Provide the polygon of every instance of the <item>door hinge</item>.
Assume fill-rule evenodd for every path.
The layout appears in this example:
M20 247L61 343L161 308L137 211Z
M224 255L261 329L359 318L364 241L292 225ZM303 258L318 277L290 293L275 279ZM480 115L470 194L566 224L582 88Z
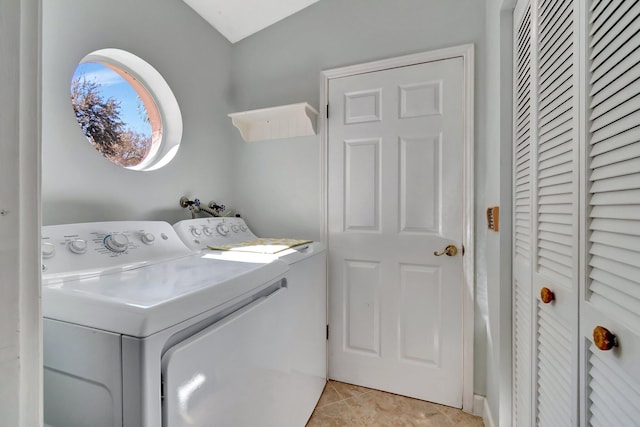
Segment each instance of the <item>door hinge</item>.
M326 328L326 338L328 341L329 337L329 326L327 323Z
M329 116L329 106L327 103L326 108L326 117L328 120Z

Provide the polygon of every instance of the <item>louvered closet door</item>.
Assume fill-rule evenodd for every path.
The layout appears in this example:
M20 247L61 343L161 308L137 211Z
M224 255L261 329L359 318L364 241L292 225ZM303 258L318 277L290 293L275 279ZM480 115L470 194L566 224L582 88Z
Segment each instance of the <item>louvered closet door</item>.
M514 11L514 102L513 177L514 222L513 237L513 282L512 286L513 304L513 412L513 426L525 427L532 425L532 330L533 326L532 315L532 303L533 299L531 275L532 231L532 218L531 211L532 205L531 152L532 130L532 71L531 6L529 1L519 1Z
M517 4L514 14L514 207L514 282L513 286L514 328L514 376L513 423L518 426L573 426L578 424L578 316L579 200L578 51L578 36L577 2L570 0L534 0L529 4L522 1Z
M538 426L569 427L578 424L578 343L579 181L578 120L579 116L578 51L577 37L579 29L576 8L578 2L571 0L545 0L535 2L534 45L537 88L536 99L536 140L533 146L533 158L535 163L533 205L533 270L535 359L534 364L534 391L535 421ZM546 301L540 296L543 288L551 301Z
M587 14L588 47L587 52L588 60L587 135L586 160L588 165L586 186L587 220L585 245L586 267L585 287L581 296L581 325L584 393L582 410L583 424L593 426L640 426L640 34L640 1L595 1L589 3ZM601 350L594 343L593 331L596 326L602 326L616 336L617 346L609 350Z

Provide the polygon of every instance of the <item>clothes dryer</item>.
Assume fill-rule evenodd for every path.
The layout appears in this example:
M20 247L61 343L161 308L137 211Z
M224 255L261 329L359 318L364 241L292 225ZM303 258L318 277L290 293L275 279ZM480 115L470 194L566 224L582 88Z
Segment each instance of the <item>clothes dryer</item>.
M53 427L90 427L273 426L289 425L287 411L290 404L278 391L289 382L288 343L282 325L286 324L287 264L278 260L253 259L223 260L202 252L195 253L184 245L169 223L145 222L109 222L45 226L42 230L43 275L42 304L44 331L44 422Z
M323 243L306 240L283 238L259 238L249 228L242 217L213 217L186 220L173 224L177 233L188 247L222 260L229 259L242 259L251 260L260 259L285 261L290 268L285 275L287 282L286 304L285 304L287 323L282 325L287 343L287 361L291 374L287 379L288 386L281 391L286 394L291 403L290 414L291 425L304 426L314 409L325 385L327 376L327 337L328 329L326 321L326 252Z

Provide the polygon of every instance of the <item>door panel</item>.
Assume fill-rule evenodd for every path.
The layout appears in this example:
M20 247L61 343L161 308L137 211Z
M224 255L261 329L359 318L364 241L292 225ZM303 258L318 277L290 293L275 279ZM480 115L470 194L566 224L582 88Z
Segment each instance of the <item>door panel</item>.
M347 140L344 145L345 155L345 230L358 231L379 231L380 225L380 184L379 180L380 174L379 154L380 150L380 138L364 140Z
M516 425L559 426L574 426L578 424L578 350L579 200L579 125L578 42L578 23L575 0L519 1L514 12L514 155L513 159L514 221L513 235L514 243L513 296L514 324L513 377L514 383L513 420Z
M532 0L519 2L516 8L514 33L514 144L514 318L514 421L516 425L583 426L636 426L640 415L640 240L640 134L638 126L640 115L640 55L640 6L637 2ZM554 293L538 297L529 305L527 265L530 252L532 262L530 267L534 296L545 286ZM533 393L533 417L527 422L527 393ZM534 337L532 352L527 356L526 344L531 331ZM528 329L529 309L534 313L534 324ZM612 336L602 339L602 328L606 328ZM536 89L529 93L530 81ZM533 370L529 376L527 361Z
M534 390L537 426L578 426L578 361L578 296L579 224L579 142L578 108L579 92L578 75L578 23L575 0L541 0L536 3L537 22L534 46L536 56L536 133L533 147L535 163L533 198L535 215L533 219L534 233L533 291L536 296L535 303L535 386ZM545 303L541 296L543 287L553 291L553 301Z
M439 170L440 136L427 138L401 138L400 143L400 216L401 220L400 231L405 232L437 233L439 226L438 220L439 216L437 211L439 194L438 190L442 185L439 178L441 171Z
M435 367L440 364L440 346L441 340L440 333L442 326L440 322L442 316L441 312L443 303L441 286L442 280L438 277L441 272L437 268L414 265L400 264L400 271L401 275L400 286L401 291L400 300L399 335L401 360L428 365Z
M582 416L584 425L597 426L636 426L640 417L640 293L640 135L637 125L640 114L639 92L640 72L640 57L636 54L640 41L640 5L636 2L616 2L592 1L587 15L588 45L587 49L589 94L587 117L589 125L586 152L587 163L586 200L587 204L585 249L586 253L585 285L581 295L581 327L584 381L586 385ZM603 326L617 337L616 347L603 351L594 345L593 331L596 326Z
M329 80L329 158L330 350L330 378L460 407L462 400L462 250L455 256L435 256L434 252L454 243L460 250L462 241L463 163L463 58L445 60Z
M365 353L378 356L380 352L380 305L379 301L380 271L379 262L369 262L345 260L344 264L345 268L344 286L345 290L344 303L345 308L346 334L344 346L346 350L356 353Z
M532 167L531 163L532 137L532 51L531 28L532 22L531 5L529 1L519 1L514 12L514 103L513 126L514 130L513 151L513 271L513 384L514 398L512 402L512 425L523 427L532 426L532 408L533 318L532 269Z

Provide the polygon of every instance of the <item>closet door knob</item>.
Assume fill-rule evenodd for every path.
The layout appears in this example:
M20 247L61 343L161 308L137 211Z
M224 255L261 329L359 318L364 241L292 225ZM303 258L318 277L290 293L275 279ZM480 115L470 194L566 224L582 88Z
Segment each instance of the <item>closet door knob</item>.
M553 292L549 288L545 287L543 287L540 292L540 296L543 303L547 304L555 300L555 296Z
M594 343L599 349L604 351L609 350L618 345L617 337L613 334L607 329L601 326L595 326L593 333L593 339Z

